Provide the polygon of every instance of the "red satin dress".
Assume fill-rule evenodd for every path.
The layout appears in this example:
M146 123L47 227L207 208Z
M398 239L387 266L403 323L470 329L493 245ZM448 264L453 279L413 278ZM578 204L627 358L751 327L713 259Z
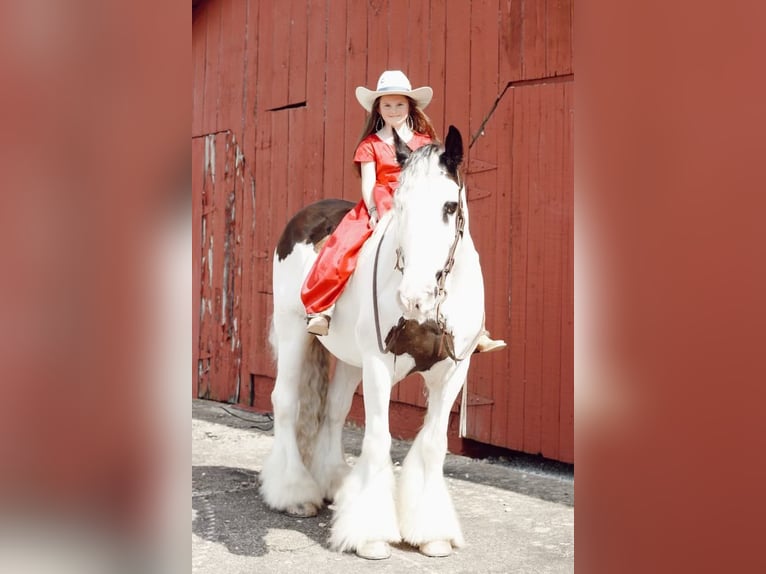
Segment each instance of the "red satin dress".
M372 232L369 226L369 214L363 199L345 216L322 248L302 287L301 298L306 308L307 314L321 313L333 305L341 294L348 280L354 271L361 248ZM376 182L373 189L373 198L380 218L392 207L394 194L401 169L396 160L395 151L392 145L386 143L374 133L361 141L355 152L354 161L360 163L374 161L376 166ZM415 133L407 145L413 151L432 141L427 135Z

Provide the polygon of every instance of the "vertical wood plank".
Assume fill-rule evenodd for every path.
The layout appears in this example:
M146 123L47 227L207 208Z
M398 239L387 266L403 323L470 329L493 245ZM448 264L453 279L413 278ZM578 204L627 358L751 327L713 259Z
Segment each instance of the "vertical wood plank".
M438 41L430 36L430 15L429 10L430 2L421 0L410 0L404 17L407 29L407 36L403 41L403 45L406 51L406 64L402 68L408 76L414 87L425 85L429 85L429 43Z
M215 137L210 135L200 139L204 148L202 181L200 185L200 257L200 308L198 349L199 365L197 370L198 382L198 397L205 398L210 397L210 374L214 351L212 326L214 322L213 315L213 278L214 248L213 231L215 227L214 222L214 192L211 174L214 167Z
M526 350L527 262L528 209L529 203L529 177L524 150L526 134L523 127L528 123L525 119L527 111L518 95L518 89L511 89L505 96L513 99L509 103L512 110L512 153L508 160L512 163L511 198L511 263L510 268L511 326L510 346L511 352L510 386L508 390L509 423L508 432L508 447L521 450L523 448L524 420Z
M249 341L245 318L248 289L245 284L248 278L245 266L246 253L244 249L249 221L244 218L245 212L246 195L249 189L245 176L246 170L241 148L233 133L228 143L229 147L228 159L230 172L234 174L234 200L229 217L231 227L228 241L230 245L229 284L231 302L227 328L228 337L231 342L232 366L229 370L230 378L226 383L231 386L230 402L240 402L241 383L245 372L243 368L245 343ZM238 73L242 75L242 68Z
M204 101L205 79L205 70L207 31L207 11L204 6L194 12L192 26L192 54L193 70L192 93L192 136L198 135L202 135Z
M256 357L259 349L256 345L256 333L261 323L256 304L258 274L256 254L258 249L256 235L259 226L258 217L255 179L256 163L257 81L258 77L258 20L260 3L255 0L247 0L245 15L245 47L243 101L242 106L243 122L241 147L244 165L243 204L243 278L242 313L242 339L243 351L240 390L240 404L250 405L250 378L255 369Z
M388 44L388 54L386 62L386 69L401 70L408 74L409 70L409 54L412 50L413 46L408 42L408 37L411 15L410 11L409 0L390 0L387 26ZM410 77L411 82L415 80Z
M546 22L545 13L545 3L537 0L523 0L521 34L522 44L521 48L522 68L522 74L520 79L532 79L544 77L546 72L545 39Z
M563 174L564 170L563 89L562 84L550 84L540 87L541 108L543 112L541 127L543 137L539 152L541 159L541 188L545 194L544 231L544 249L543 312L542 337L543 341L541 423L541 451L544 456L554 458L558 457L559 439L561 368L561 348L562 334L561 330L562 266L562 248L564 244L565 211L562 200Z
M308 11L308 0L289 0L289 8L290 12L288 17L289 33L288 85L288 92L287 103L291 104L306 101L307 79L307 68L308 24L306 16Z
M290 109L280 113L288 115L288 131L286 144L288 148L287 186L285 191L286 203L285 220L282 225L277 224L273 234L275 246L281 229L290 217L303 206L303 197L306 185L306 121L307 111L306 107ZM308 0L290 0L290 23L288 103L295 104L306 101L308 52L307 54L308 38L307 20Z
M574 350L574 180L574 120L573 116L574 104L574 95L573 82L568 82L563 85L564 94L563 145L562 155L564 162L562 192L565 215L564 227L565 249L562 265L563 272L562 307L562 329L560 416L559 461L574 462L574 379L573 372Z
M471 138L475 134L494 104L499 93L498 84L498 71L499 65L497 48L499 40L497 15L497 0L472 0L470 19L470 61L469 65L470 131ZM484 135L480 135L471 151L472 157L493 163L496 161L496 152L497 130L487 129Z
M327 79L324 105L326 122L324 128L324 176L323 193L324 197L343 197L343 165L347 158L343 157L345 148L343 144L345 129L344 118L347 107L346 98L347 84L342 80L347 77L347 58L358 58L358 52L364 54L364 44L358 44L354 34L358 32L359 22L347 23L347 7L346 2L330 1L328 5L327 44ZM350 3L357 9L364 9L363 3ZM366 34L366 19L363 25ZM348 45L348 57L345 51Z
M471 6L469 2L447 2L446 7L446 27L445 76L445 115L444 130L450 125L454 125L464 134L469 133L469 110L470 102L469 98L470 74L470 38Z
M325 96L324 89L326 77L326 65L325 58L327 38L327 13L325 0L309 0L307 9L309 24L308 28L307 79L307 115L305 127L305 154L306 176L303 199L305 205L323 198L324 162Z
M306 169L306 157L308 151L305 138L308 134L306 127L308 110L304 107L282 111L288 118L288 129L291 137L287 138L286 144L288 147L287 178L285 190L286 204L284 219L281 224L275 221L274 240L273 245L275 246L282 229L293 215L304 205L304 196L309 176Z
M288 2L274 2L271 7L272 15L263 24L271 28L270 65L261 79L268 87L268 96L261 111L264 123L269 132L269 147L263 152L264 160L263 168L267 174L263 190L269 201L265 220L266 234L263 271L264 275L263 291L269 294L272 290L272 258L278 232L283 224L286 209L288 143L287 139L288 119L286 111L277 109L289 103L289 78L290 6ZM269 50L268 45L264 45L264 49Z
M209 362L204 366L208 371L203 379L203 387L202 397L214 400L227 400L226 388L222 384L230 357L222 344L222 336L225 326L225 297L227 293L224 287L226 216L226 202L231 181L226 176L226 133L206 137L206 153L205 194L203 206L203 244L205 273L202 296L206 308L201 320L201 333L204 345L199 354L209 357Z
M525 372L524 433L524 451L536 454L540 452L541 436L542 369L543 353L542 326L543 316L544 244L543 240L545 207L544 202L544 191L541 187L541 170L539 150L541 145L541 108L537 86L518 88L517 93L527 111L523 128L525 140L523 160L527 163L529 173L528 190L529 195L527 249L526 322L526 338L527 342Z
M238 334L239 296L240 291L237 271L239 264L239 247L236 240L237 232L236 218L237 202L236 172L234 168L236 148L230 133L222 133L215 136L215 174L212 178L214 193L213 234L213 304L210 330L213 353L210 381L210 399L233 403L238 385L241 347Z
M378 77L384 70L389 69L389 17L391 0L379 0L368 3L367 14L367 65L369 85L365 83L370 89L374 89Z
M507 82L519 80L522 76L521 40L522 20L522 10L523 0L500 1L500 31L498 47L500 54L500 80L503 87Z
M199 382L198 375L200 348L200 315L202 276L202 251L201 238L202 232L201 228L202 220L202 189L204 182L204 152L205 138L194 138L192 142L192 265L192 293L193 297L192 304L193 330L192 334L193 364L192 372L193 376L192 387L193 397L197 398Z
M269 98L265 106L265 110L271 110L289 104L289 87L290 37L290 3L285 1L274 1L272 7L272 18L266 25L271 26L273 30L270 49L271 69L268 79L269 93ZM270 48L265 44L264 49Z
M257 61L257 76L253 83L255 90L254 104L255 124L255 163L256 219L254 261L255 294L271 292L270 272L272 247L270 243L271 211L270 207L272 191L270 186L272 135L270 116L271 112L266 111L271 101L271 86L273 62L271 53L274 30L273 22L275 17L273 2L261 2L259 6L257 28L258 32ZM262 354L258 354L254 359L259 366L264 360ZM261 313L265 310L255 303L254 308ZM254 335L262 336L259 332Z
M269 24L274 27L274 34L272 38L272 65L270 82L271 88L271 103L266 111L271 125L271 139L272 145L269 151L268 171L270 176L268 192L270 199L269 214L270 218L268 236L267 292L272 292L272 257L280 233L287 221L288 169L289 139L289 110L274 110L289 103L289 96L291 24L290 23L290 2L275 2L274 11L274 18Z
M432 121L438 137L442 138L445 131L445 100L446 96L445 79L446 53L446 38L447 34L446 23L446 7L445 0L431 0L430 7L430 32L428 36L429 47L428 52L428 85L432 87L434 94L432 101L427 109L426 113Z
M571 0L546 0L546 30L545 34L546 46L546 76L564 75L572 73L572 26L573 6Z
M505 351L491 355L492 359L492 388L491 395L494 400L491 424L491 444L509 444L509 405L511 398L511 388L515 383L511 377L511 365L514 358L512 353L510 268L512 263L511 243L512 239L512 193L511 184L513 177L512 163L513 129L513 98L506 92L496 111L497 116L493 119L494 127L497 131L497 163L495 197L495 207L497 215L496 232L496 241L488 258L482 258L483 269L488 266L483 262L488 260L493 271L494 289L494 297L487 300L487 307L491 306L493 313L487 313L487 327L493 337L503 339L509 344Z
M246 162L248 162L251 174L255 176L258 108L258 84L259 62L263 57L259 48L261 37L259 30L259 10L262 3L257 0L248 0L246 15L246 46L243 112L244 122L242 139L241 143Z
M221 37L222 11L222 3L214 2L207 9L207 26L206 30L204 104L201 133L211 133L218 130L218 120L220 93L221 70L220 65Z
M256 218L255 201L255 182L248 163L244 157L241 166L241 249L242 288L241 305L241 323L240 327L242 350L240 377L239 403L250 406L250 376L254 371L253 354L256 348L254 340L255 328L261 328L263 320L257 313L254 303L256 277L254 271L255 225Z
M231 130L237 135L237 140L241 139L242 131L244 127L242 108L244 97L244 81L246 45L246 30L245 25L247 14L247 4L242 0L226 0L221 2L221 51L219 63L220 69L220 87L218 129Z
M333 197L340 197L355 202L361 199L360 179L354 168L353 158L366 117L367 113L360 105L355 96L356 87L362 85L368 86L377 81L377 72L369 68L367 60L369 54L368 41L368 9L363 3L347 2L347 54L345 71L346 77L345 89L341 101L345 101L345 111L342 142L341 168L343 176L341 193L336 193ZM369 77L369 73L375 75L374 79Z

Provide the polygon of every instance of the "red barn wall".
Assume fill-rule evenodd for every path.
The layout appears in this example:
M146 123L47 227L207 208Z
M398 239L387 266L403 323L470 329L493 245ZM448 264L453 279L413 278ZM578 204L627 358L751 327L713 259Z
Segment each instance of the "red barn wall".
M329 196L358 200L360 189L350 161L365 117L353 94L356 85L373 86L384 69L403 69L415 86L431 85L436 95L427 111L440 135L454 123L471 145L465 164L474 240L481 255L486 284L487 324L493 335L509 342L509 351L475 357L469 377L468 438L573 463L573 122L572 1L436 0L207 0L193 9L192 147L194 210L194 395L269 411L275 371L266 340L271 309L271 256L276 241L290 215L306 203ZM425 400L419 378L413 377L396 386L392 394L391 429L395 436L411 437L421 425ZM456 420L450 431L450 448L460 449ZM356 401L350 417L362 422L361 401Z

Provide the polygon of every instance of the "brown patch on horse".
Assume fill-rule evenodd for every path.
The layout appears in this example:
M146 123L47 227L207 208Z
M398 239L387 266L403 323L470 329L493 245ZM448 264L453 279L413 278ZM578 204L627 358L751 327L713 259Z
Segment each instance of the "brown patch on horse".
M391 328L385 339L386 349L396 355L408 354L414 358L415 365L408 374L427 371L436 363L449 357L448 348L452 348L454 344L452 335L442 330L435 321L429 320L422 324L412 320L406 320L402 317L397 325Z
M299 243L312 243L317 251L319 243L333 232L343 218L354 206L353 202L337 199L327 199L316 202L305 207L296 213L286 226L277 245L276 251L279 261L283 260L292 253L294 246Z

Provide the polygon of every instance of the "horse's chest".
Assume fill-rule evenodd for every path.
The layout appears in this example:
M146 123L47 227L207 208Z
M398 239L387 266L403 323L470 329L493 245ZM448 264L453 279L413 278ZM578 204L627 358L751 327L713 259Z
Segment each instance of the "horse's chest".
M443 331L432 319L420 325L417 321L400 318L399 323L390 330L385 339L386 349L397 356L410 355L416 363L409 373L428 371L434 364L449 357L448 349L452 349L453 345L452 335Z

